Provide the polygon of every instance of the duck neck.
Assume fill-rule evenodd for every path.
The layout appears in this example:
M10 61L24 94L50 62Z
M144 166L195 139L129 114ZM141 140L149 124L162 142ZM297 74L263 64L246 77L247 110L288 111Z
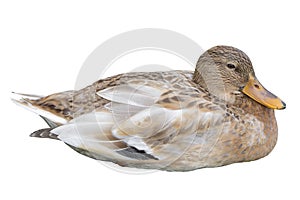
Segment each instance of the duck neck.
M202 86L202 88L208 91L208 89L206 83L203 78L203 77L197 69L194 71L193 78L193 82L194 82L198 85Z
M234 95L230 94L227 89L226 89L224 80L218 70L199 70L199 68L196 68L196 69L193 76L193 82L194 82L203 89L207 91L212 95L217 97L222 100L229 103L233 103L235 99L234 100Z

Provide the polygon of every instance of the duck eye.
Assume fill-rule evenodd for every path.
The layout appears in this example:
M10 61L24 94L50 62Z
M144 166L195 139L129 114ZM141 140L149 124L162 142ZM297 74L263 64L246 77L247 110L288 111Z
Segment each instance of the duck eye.
M230 63L228 63L227 66L229 69L235 69L236 67L234 64Z

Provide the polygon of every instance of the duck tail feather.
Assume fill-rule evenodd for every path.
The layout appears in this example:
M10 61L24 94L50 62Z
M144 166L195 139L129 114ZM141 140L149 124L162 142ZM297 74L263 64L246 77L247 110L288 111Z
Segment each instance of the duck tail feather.
M67 120L62 117L57 115L42 108L36 105L36 101L37 102L44 96L37 95L25 94L12 92L11 99L15 104L24 108L41 116L51 128L56 127L59 125L67 123Z
M30 134L30 137L45 138L54 139L59 140L57 135L50 132L53 128L43 128L45 129L40 129Z

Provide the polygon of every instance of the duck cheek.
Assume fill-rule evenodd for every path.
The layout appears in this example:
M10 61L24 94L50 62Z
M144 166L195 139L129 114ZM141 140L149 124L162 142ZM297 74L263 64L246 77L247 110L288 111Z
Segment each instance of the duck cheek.
M274 109L283 109L286 107L284 102L277 97L277 96L273 94L263 87L261 83L252 75L249 75L249 80L245 87L242 90L242 92L254 100L263 105L269 108Z

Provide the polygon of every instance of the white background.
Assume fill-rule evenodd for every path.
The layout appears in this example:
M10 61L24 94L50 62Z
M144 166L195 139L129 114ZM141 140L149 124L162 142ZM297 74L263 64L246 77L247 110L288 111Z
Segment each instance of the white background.
M186 1L179 3L172 1L111 1L107 3L96 1L86 1L82 3L75 1L50 1L46 4L39 1L9 1L0 3L0 22L1 110L0 150L1 154L0 175L0 199L110 199L233 199L299 199L299 183L300 175L299 155L300 149L299 116L299 52L300 40L299 21L300 17L298 4L294 1L262 1L245 3L241 1ZM183 34L192 39L206 49L219 44L231 45L239 48L246 52L252 60L258 77L265 87L287 102L287 110L276 112L279 128L279 139L276 147L270 155L258 161L231 165L225 167L210 169L203 169L185 173L156 172L144 175L130 175L114 171L93 160L80 155L58 141L47 140L27 137L32 131L45 127L45 123L35 115L12 104L9 97L11 91L46 94L74 88L76 77L84 60L96 47L106 40L120 33L139 28L161 28L173 30Z

